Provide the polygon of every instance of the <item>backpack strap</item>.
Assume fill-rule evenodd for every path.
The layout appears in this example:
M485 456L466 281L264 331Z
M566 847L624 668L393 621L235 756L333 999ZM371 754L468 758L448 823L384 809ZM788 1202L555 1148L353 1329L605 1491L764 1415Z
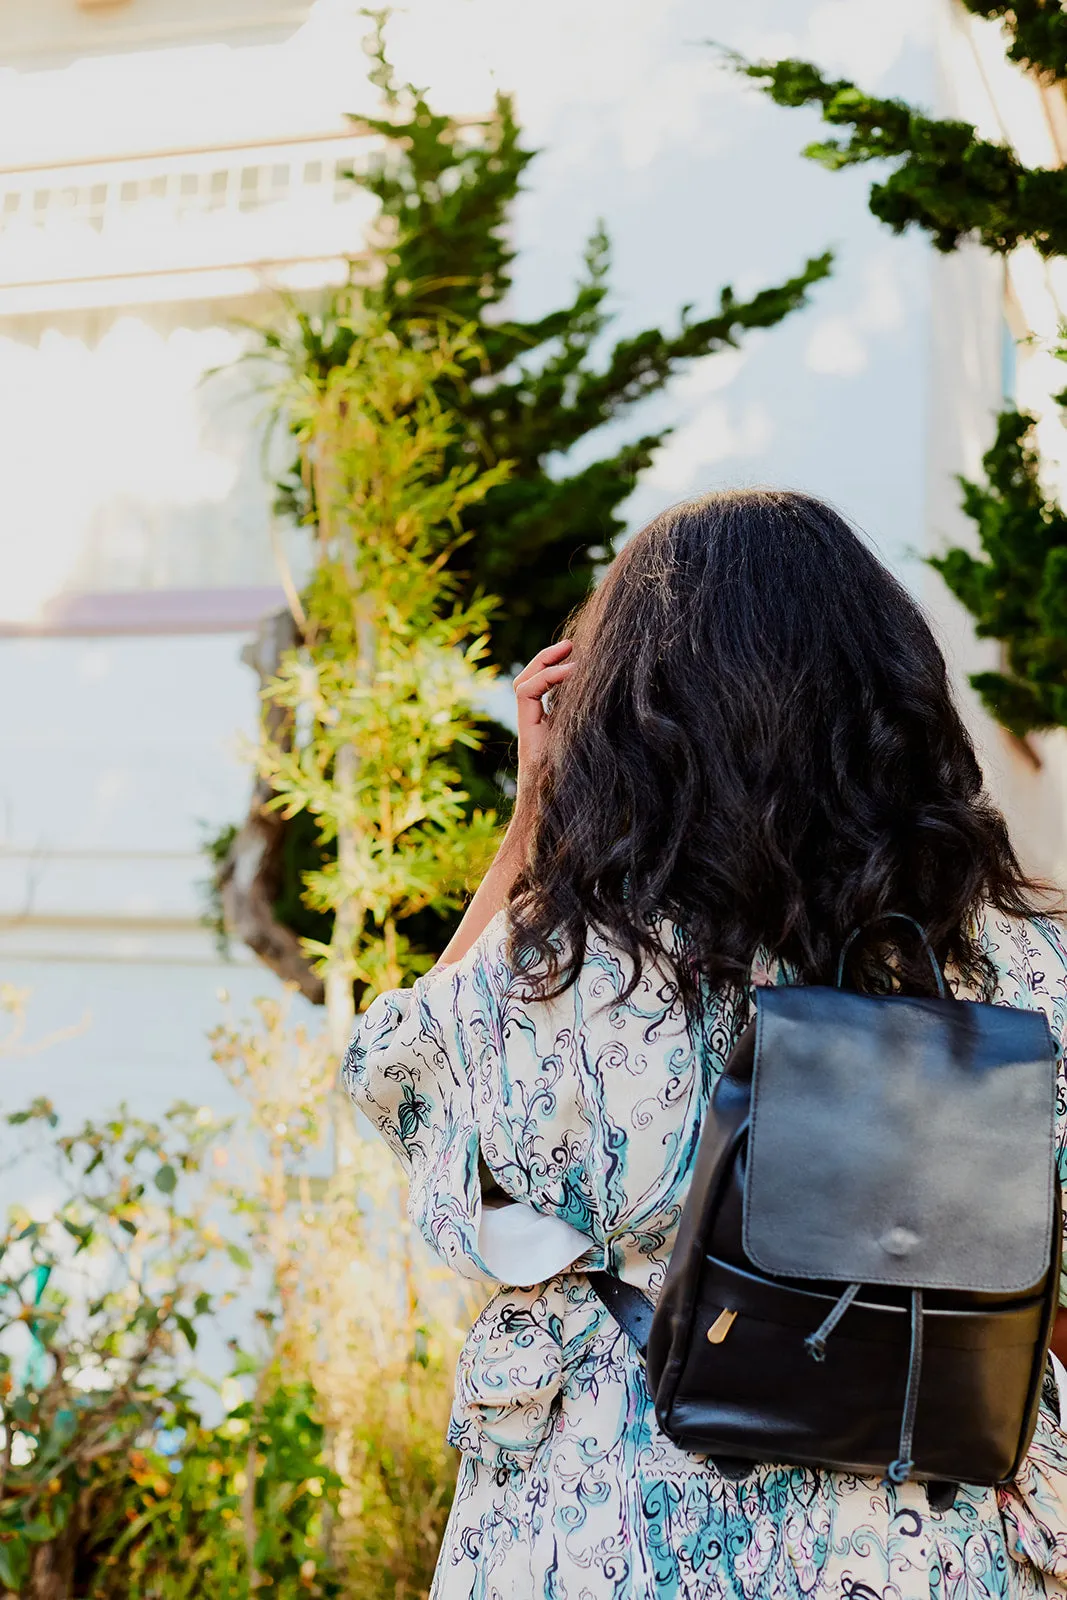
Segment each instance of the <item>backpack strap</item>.
M601 1271L591 1271L586 1274L591 1288L630 1339L640 1360L644 1361L655 1308L641 1291L610 1273Z
M840 953L835 984L838 989L843 987L846 959L851 948L857 938L879 923L889 920L898 920L907 923L917 931L930 964L938 996L942 999L948 998L943 972L940 967L926 930L915 918L900 912L889 911L880 914L869 922L854 928L845 941Z

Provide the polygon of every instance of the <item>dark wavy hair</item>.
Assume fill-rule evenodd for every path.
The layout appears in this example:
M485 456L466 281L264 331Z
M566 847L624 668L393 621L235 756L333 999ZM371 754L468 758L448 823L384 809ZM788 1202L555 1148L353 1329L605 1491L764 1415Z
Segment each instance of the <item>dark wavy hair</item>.
M752 490L715 494L671 508L630 539L572 624L574 672L555 693L536 791L536 818L525 867L510 895L511 956L537 996L558 994L577 979L592 925L632 960L631 993L647 959L665 961L686 1004L698 1003L702 983L744 992L756 953L780 958L798 983L833 983L840 949L850 932L891 912L906 913L926 928L939 962L989 998L995 977L975 935L973 916L983 902L1019 918L1033 915L1045 888L1024 876L1001 815L984 795L981 769L950 692L943 656L917 604L838 514L813 497L784 491ZM888 924L859 944L849 977L860 988L883 985L891 946L897 983L910 992L929 992L931 976L919 942Z

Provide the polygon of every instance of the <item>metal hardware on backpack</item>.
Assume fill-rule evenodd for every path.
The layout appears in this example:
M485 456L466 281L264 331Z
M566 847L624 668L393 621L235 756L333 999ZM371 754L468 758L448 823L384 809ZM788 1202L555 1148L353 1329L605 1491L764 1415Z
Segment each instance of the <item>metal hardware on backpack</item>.
M646 1358L647 1381L662 1431L685 1449L706 1454L730 1477L744 1476L757 1462L780 1462L927 1483L933 1505L950 1505L958 1482L990 1486L1013 1478L1032 1439L1057 1300L1061 1235L1059 1186L1054 1157L1056 1050L1043 1013L948 998L929 943L939 997L874 996L821 987L760 988L754 1020L741 1035L713 1092L673 1253L655 1311L641 1292L606 1273L590 1273L590 1283Z

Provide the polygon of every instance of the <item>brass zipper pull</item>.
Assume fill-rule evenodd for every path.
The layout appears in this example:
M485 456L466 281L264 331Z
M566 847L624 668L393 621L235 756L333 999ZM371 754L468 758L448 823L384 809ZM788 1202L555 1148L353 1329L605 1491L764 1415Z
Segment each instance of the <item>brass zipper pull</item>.
M737 1316L737 1312L725 1308L708 1330L707 1337L708 1341L714 1344L721 1344L726 1338Z

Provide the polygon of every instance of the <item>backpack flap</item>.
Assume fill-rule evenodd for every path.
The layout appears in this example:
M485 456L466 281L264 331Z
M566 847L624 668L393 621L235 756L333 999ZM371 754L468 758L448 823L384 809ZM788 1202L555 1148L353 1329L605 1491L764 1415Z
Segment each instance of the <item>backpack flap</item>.
M752 1262L777 1276L1011 1295L1038 1287L1049 1270L1054 1204L1054 1107L1057 1055L1042 1013L951 999L868 996L819 986L758 989L755 1065L744 1202L744 1247Z

